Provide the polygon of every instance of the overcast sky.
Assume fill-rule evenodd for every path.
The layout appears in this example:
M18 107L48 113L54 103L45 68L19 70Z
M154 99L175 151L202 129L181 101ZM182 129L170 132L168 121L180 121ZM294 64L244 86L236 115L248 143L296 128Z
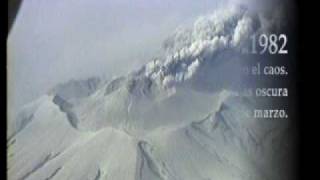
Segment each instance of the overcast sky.
M9 101L11 108L16 109L45 93L56 84L72 79L82 79L94 75L104 75L108 77L125 73L136 68L158 54L163 40L181 25L189 22L198 16L211 13L219 4L214 0L91 0L24 0L7 40L8 51Z

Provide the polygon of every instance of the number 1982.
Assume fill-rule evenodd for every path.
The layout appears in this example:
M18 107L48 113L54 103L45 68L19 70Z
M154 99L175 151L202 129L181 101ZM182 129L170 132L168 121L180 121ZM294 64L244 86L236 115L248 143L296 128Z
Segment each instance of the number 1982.
M251 36L252 47L251 52L254 54L258 54L256 53L263 54L268 52L271 54L288 54L288 50L286 49L287 41L287 36L284 34L277 35L275 34L265 35L267 34L260 34L258 37L258 39L256 35Z

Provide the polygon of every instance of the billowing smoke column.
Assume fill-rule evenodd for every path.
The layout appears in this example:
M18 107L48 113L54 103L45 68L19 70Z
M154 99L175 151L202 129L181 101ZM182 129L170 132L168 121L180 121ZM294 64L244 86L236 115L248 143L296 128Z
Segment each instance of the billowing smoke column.
M169 38L164 43L164 47L167 53L165 60L157 59L145 65L144 70L145 75L155 80L159 84L167 88L192 78L204 61L209 61L215 58L210 58L226 50L233 51L244 52L248 51L248 41L250 40L250 36L259 33L267 33L278 28L279 24L275 22L275 17L271 16L267 19L264 15L249 11L247 8L240 6L235 6L223 10L219 10L208 16L204 16L197 19L191 28L187 29L179 29Z

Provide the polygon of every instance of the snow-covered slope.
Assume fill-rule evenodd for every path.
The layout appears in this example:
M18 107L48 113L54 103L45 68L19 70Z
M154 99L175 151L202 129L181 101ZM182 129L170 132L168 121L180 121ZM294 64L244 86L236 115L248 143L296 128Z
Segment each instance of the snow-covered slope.
M74 81L58 86L37 100L25 106L16 117L14 129L8 134L8 178L13 180L24 179L70 179L79 180L83 179L140 180L207 180L211 179L230 180L285 179L282 167L277 160L282 159L289 146L283 146L287 135L288 121L263 121L252 118L252 109L255 105L254 99L239 95L237 87L241 82L240 65L235 59L241 58L241 52L248 40L249 36L255 33L267 31L263 23L269 20L242 7L238 7L216 12L212 15L199 18L191 29L178 31L165 42L166 54L164 59L155 59L138 70L107 82L96 79L90 79L86 81Z
M101 85L102 84L106 82L107 81L97 77L93 77L83 80L71 80L66 83L63 83L56 86L52 89L50 90L49 94L52 94L57 95L66 100L69 101L77 100L90 95L96 91Z

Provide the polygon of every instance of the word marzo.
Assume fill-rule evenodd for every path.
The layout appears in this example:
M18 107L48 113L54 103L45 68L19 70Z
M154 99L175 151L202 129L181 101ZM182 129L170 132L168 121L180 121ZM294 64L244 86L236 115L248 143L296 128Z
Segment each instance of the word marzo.
M255 110L254 111L254 118L288 118L288 116L285 110L281 109L281 110L276 109L272 110L265 110L257 109Z

